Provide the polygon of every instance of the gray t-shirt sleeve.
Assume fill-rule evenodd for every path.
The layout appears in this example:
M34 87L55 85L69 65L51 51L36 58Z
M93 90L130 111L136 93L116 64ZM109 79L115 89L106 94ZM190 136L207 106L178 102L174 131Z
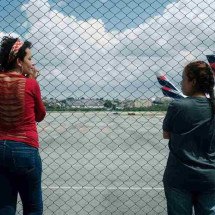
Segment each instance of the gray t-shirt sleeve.
M179 102L178 102L175 100L171 102L168 107L166 115L163 122L163 127L162 125L163 130L168 132L172 132L173 128L173 124L177 114L178 114L179 110Z

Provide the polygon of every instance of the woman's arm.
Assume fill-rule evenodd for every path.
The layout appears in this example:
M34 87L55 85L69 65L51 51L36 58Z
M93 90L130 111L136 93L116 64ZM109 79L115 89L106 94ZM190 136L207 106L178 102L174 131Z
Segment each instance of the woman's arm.
M36 122L40 122L41 121L45 118L46 112L46 111L43 101L42 101L40 88L38 83L35 80L36 85L35 83L35 118Z
M178 101L174 100L169 104L166 115L163 121L163 127L162 125L163 133L163 138L166 139L170 139L170 135L174 128L175 118L178 113L179 109L178 107L179 107Z

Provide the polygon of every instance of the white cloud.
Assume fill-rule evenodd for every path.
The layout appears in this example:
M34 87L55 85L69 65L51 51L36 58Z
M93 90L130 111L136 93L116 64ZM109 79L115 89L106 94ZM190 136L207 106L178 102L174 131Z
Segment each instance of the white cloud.
M149 91L157 93L158 89L154 84L156 80L154 73L159 70L167 72L168 75L178 81L181 79L177 74L182 71L183 67L188 61L198 59L206 60L204 54L211 54L215 48L214 37L215 39L215 2L211 0L183 0L167 5L162 14L149 18L143 23L136 28L126 30L122 32L107 32L102 20L91 19L84 21L77 20L75 16L67 16L56 10L52 10L47 0L31 0L21 8L26 12L30 28L26 38L33 42L35 51L35 58L39 61L38 64L44 71L44 78L40 83L46 85L47 92L52 89L52 93L59 93L61 90L60 85L66 95L73 94L77 95L85 93L90 96L101 96L105 95L126 97L132 94L133 95L142 97L152 95ZM52 85L56 84L56 90Z
M62 0L57 3L57 4L59 7L63 7L67 5L68 4L64 1Z
M15 38L20 38L20 35L16 34L18 33L10 32L8 33L0 32L0 39L1 41L3 37L6 36L11 36Z

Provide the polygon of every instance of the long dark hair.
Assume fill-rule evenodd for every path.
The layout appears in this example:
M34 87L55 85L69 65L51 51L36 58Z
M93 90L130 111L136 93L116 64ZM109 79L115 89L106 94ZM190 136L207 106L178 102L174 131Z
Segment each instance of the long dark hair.
M4 36L1 42L0 53L0 69L5 72L9 70L15 69L16 63L17 58L18 58L23 61L25 56L26 56L26 49L28 48L30 49L32 45L29 41L25 41L23 45L18 52L15 58L10 62L9 61L9 55L12 47L18 39L19 38L8 37L10 36Z
M213 72L211 68L206 62L202 61L196 61L188 64L185 68L186 73L189 81L191 81L195 79L196 83L195 88L196 91L204 93L209 95L208 101L209 101L211 107L212 115L214 115L215 113L215 105L214 98L215 100L214 91L214 79Z

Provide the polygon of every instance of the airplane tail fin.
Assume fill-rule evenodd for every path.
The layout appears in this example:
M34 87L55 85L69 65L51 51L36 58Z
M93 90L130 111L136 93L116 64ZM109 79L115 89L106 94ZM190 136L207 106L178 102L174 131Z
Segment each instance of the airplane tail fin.
M164 95L165 96L175 99L177 98L178 99L186 97L181 93L178 91L172 90L169 88L164 86L161 88Z
M167 78L164 73L158 72L156 72L156 76L158 81L160 85L170 88L170 89L178 91L178 90Z
M172 98L184 98L185 96L170 82L167 78L164 73L158 72L156 72L156 76L159 83L162 86L161 89L165 97L166 96Z
M215 55L206 55L208 61L211 67L214 74L215 76Z

